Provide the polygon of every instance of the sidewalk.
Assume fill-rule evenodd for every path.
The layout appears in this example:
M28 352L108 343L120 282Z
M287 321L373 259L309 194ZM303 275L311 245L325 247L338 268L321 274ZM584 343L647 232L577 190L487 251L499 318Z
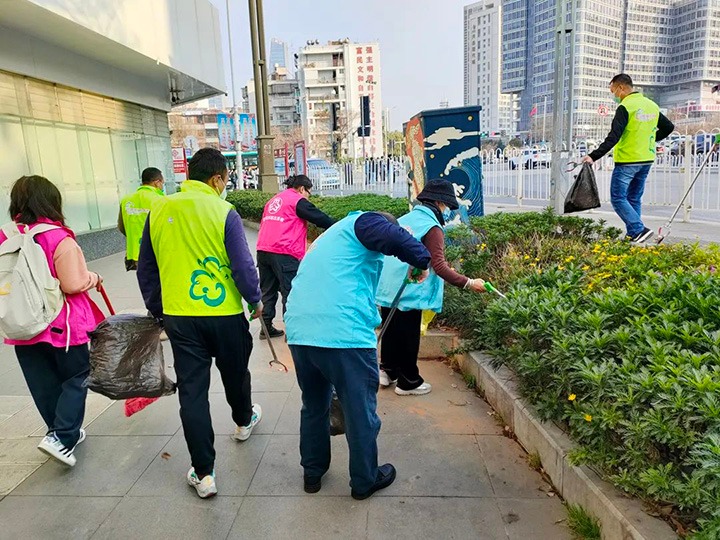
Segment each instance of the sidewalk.
M88 439L76 452L79 464L71 470L49 461L36 448L45 428L33 405L11 348L0 345L0 518L5 538L112 538L116 539L329 538L370 539L386 538L563 539L571 537L562 521L566 515L562 504L539 475L528 467L523 451L515 442L503 436L486 403L466 388L462 378L442 362L422 362L421 372L434 387L432 394L420 397L399 397L389 390L380 390L378 411L383 422L379 443L381 462L393 462L399 471L395 484L366 501L354 501L349 495L346 442L343 437L333 437L333 461L320 494L308 495L303 492L298 447L300 396L288 350L282 339L273 342L291 371L287 374L268 367L270 356L266 342L256 340L251 360L254 400L263 406L263 419L247 442L238 444L229 437L234 428L218 374L214 369L210 398L216 436L218 497L203 502L184 481L190 461L181 429L176 395L164 398L129 419L123 416L123 405L94 394L89 395L86 422ZM121 254L91 263L91 267L103 275L116 310L143 308L133 273L125 273ZM172 364L171 348L165 343L166 362ZM249 242L253 249L257 233L248 231ZM255 339L260 325L251 323Z
M672 224L670 236L664 241L668 243L679 242L698 242L703 245L710 243L720 243L720 222L715 222L695 220L691 214L689 222L682 222L683 214L682 209ZM485 210L486 214L499 212L516 213L536 211L543 211L548 204L538 201L526 202L522 207L514 203L501 203L488 198L485 204ZM646 226L654 231L654 236L650 243L653 244L658 232L659 227L664 226L675 208L663 207L644 206L643 220ZM571 214L573 216L606 221L607 225L617 227L624 231L625 225L609 204L605 204L599 209Z

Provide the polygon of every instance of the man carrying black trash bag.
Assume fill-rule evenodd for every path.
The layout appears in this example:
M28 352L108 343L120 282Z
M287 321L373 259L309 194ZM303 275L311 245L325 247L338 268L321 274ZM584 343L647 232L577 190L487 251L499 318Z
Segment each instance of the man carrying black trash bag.
M157 318L163 320L173 351L183 429L192 462L186 479L202 499L217 494L214 466L215 457L214 438L208 400L211 364L214 357L225 388L225 394L237 426L233 439L247 441L262 415L261 407L251 402L251 380L248 364L253 344L242 302L249 302L253 319L263 315L258 275L247 242L240 217L231 204L223 200L228 173L225 158L218 150L206 148L198 151L188 163L189 179L182 184L181 192L158 200L153 205L143 233L138 269L138 281L147 309Z
M586 162L582 164L582 168L566 197L564 204L564 213L570 213L588 210L601 207L593 166Z
M591 164L600 159L614 147L614 168L611 181L611 200L613 208L626 225L628 239L637 244L641 244L652 238L653 232L643 224L641 217L642 198L647 177L656 155L656 143L671 134L674 129L674 124L662 114L656 104L634 89L631 77L626 74L618 74L610 82L610 91L618 105L610 133L599 147L583 159L583 162Z

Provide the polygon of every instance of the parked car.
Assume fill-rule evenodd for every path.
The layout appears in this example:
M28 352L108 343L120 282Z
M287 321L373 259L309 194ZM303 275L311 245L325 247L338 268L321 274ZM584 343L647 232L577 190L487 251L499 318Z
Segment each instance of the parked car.
M307 160L308 170L308 176L313 183L314 189L335 189L340 187L340 173L338 169L327 161L323 159L312 158Z
M545 150L537 149L523 149L521 154L510 158L510 168L514 170L520 167L526 168L526 169L550 166L551 157L550 153Z

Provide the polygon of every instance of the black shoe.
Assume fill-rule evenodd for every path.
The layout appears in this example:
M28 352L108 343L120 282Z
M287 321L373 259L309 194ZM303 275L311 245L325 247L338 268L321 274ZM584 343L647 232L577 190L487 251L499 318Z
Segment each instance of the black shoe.
M313 494L319 492L321 488L321 476L304 476L304 491L309 494Z
M644 228L644 230L640 233L631 239L632 242L636 244L641 244L645 242L650 239L653 235L653 231L648 228Z
M386 464L379 467L378 472L377 479L374 485L366 493L358 493L353 490L351 492L352 499L363 500L368 498L376 492L389 486L393 483L396 477L396 468L391 464Z
M285 335L285 332L282 330L280 330L271 325L267 325L267 329L270 336L270 338L280 337ZM267 339L267 338L264 331L260 331L260 339L264 340Z

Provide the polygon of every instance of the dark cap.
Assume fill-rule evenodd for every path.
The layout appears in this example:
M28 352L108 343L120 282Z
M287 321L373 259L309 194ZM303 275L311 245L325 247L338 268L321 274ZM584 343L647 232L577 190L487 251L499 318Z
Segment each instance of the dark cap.
M456 210L460 207L455 194L454 186L449 181L441 179L432 179L426 183L422 191L418 194L417 199L422 202L439 202L443 203L451 210Z

